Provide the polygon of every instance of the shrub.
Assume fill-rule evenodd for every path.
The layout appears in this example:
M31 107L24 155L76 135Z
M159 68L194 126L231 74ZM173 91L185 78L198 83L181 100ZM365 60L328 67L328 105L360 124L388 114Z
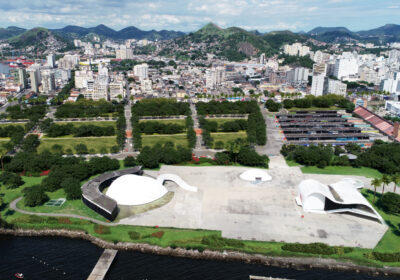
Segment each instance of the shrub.
M223 149L224 147L224 142L222 141L217 141L214 146L215 149Z
M61 186L64 190L66 194L68 200L73 200L80 199L82 194L81 190L80 181L77 179L69 177L69 178L64 179L61 184Z
M372 257L377 260L384 262L400 262L400 252L394 253L388 253L372 252Z
M57 224L58 223L58 219L54 217L48 217L46 221L46 223L51 224Z
M244 247L244 243L241 241L240 240L226 239L217 235L209 235L203 237L201 243L205 245L207 245L214 248L222 248L227 246L231 247L242 248Z
M385 212L392 214L400 214L400 195L394 193L388 192L381 197L380 202Z
M130 231L128 232L130 239L135 240L141 239L141 234L138 232L134 231Z
M284 244L282 247L283 250L287 251L305 253L323 255L331 255L336 253L336 249L325 244L321 243L317 243L303 244L296 243L292 244Z
M95 233L100 234L110 234L111 232L110 228L106 226L102 225L95 224L94 227L94 229Z
M138 164L137 160L132 156L129 156L125 158L124 161L124 166L126 167L130 167L137 166Z
M63 224L72 224L72 222L69 218L65 217L61 217L57 218L58 223Z
M163 237L164 233L164 231L159 231L152 233L151 236L154 237L161 239Z

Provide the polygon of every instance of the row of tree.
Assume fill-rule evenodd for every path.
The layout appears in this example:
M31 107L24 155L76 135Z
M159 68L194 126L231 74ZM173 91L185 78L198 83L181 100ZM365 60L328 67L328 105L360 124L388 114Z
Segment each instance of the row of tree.
M312 145L308 147L292 145L284 145L281 150L281 152L286 158L308 166L318 166L322 168L329 165L351 165L354 167L358 167L362 166L375 169L385 174L391 175L400 173L400 143L387 143L380 140L376 140L370 149L361 150L361 147L354 143L347 144L343 149L339 147L332 148L330 145L324 146L322 145L318 146ZM343 153L348 153L356 155L358 157L353 161L349 161L347 156L338 157Z
M225 122L219 125L217 121L213 121L205 118L204 116L200 116L199 119L199 123L202 128L207 130L211 132L215 132L219 131L224 132L237 132L241 130L247 130L248 126L248 124L247 120L243 119L239 119L231 121Z
M132 114L139 116L164 116L185 115L190 113L189 103L176 102L176 100L163 98L158 98L156 99L144 99L139 102L135 103L132 107Z
M47 105L28 106L25 104L23 105L16 105L7 107L6 111L8 115L11 119L28 119L31 121L36 122L41 119L45 116L47 109Z
M231 102L225 101L221 102L215 101L211 101L206 103L204 102L198 102L196 105L197 113L200 115L204 115L227 114L248 114L252 112L258 106L256 101L245 101Z
M119 147L121 151L124 148L126 140L126 119L124 114L124 110L122 110L120 109L118 117L116 124L117 132L117 139L116 139L118 147Z
M55 114L55 118L75 118L98 117L108 117L110 114L117 115L121 108L121 106L123 110L123 104L119 104L115 102L108 102L104 100L95 101L91 100L84 99L80 99L73 103L66 103L59 106Z
M139 124L139 128L141 132L141 133L150 134L155 134L153 133L162 134L174 134L181 133L185 130L184 126L172 123L168 123L166 124L162 122L156 121L146 121L144 122L140 122Z
M186 128L187 134L188 147L191 149L195 148L197 139L196 133L194 129L194 122L190 114L187 114L185 121Z
M112 136L116 134L115 128L112 125L108 126L86 125L82 125L76 126L72 123L64 124L59 124L54 123L50 127L43 131L47 134L47 136L52 138L59 137L67 135L72 135L75 137L89 137L96 136L94 137L107 136Z

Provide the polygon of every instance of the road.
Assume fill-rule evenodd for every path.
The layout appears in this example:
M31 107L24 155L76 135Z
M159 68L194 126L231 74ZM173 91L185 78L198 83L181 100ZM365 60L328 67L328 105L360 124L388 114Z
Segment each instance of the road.
M115 226L119 224L109 222L105 222L95 219L88 217L72 214L66 214L58 213L60 214L54 213L42 213L34 212L23 210L17 207L17 203L22 200L23 197L20 197L10 203L10 208L15 211L23 214L32 215L42 216L55 217L65 217L72 218L81 219L93 222L94 223L103 225L108 226Z
M267 144L263 146L258 146L257 145L256 150L259 154L271 156L278 156L280 155L280 151L283 144L283 134L280 133L280 129L278 128L277 127L277 123L275 123L275 114L272 113L267 113L266 109L265 109L261 104L260 109L264 117L267 128ZM268 117L268 114L272 115Z

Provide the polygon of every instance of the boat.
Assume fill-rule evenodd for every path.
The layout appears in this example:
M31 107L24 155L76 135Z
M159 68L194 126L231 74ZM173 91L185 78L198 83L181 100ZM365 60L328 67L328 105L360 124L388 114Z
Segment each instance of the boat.
M21 273L15 273L15 277L19 279L24 279L24 275Z

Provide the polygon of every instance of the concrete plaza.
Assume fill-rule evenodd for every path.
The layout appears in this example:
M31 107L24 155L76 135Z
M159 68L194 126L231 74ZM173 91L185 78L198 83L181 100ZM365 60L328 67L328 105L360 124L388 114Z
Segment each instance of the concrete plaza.
M168 189L175 192L174 198L167 204L159 208L144 213L120 220L122 224L169 227L220 230L224 237L246 240L295 242L305 243L320 242L332 245L355 246L366 248L374 248L386 231L388 227L375 221L347 214L327 214L305 213L295 202L295 197L297 193L297 186L303 179L315 179L326 184L337 182L343 178L357 178L369 186L370 179L354 176L303 174L299 167L288 167L281 156L271 157L270 167L267 171L272 177L272 181L255 184L241 180L238 176L249 168L241 167L224 167L220 166L200 167L163 166L159 171L145 171L148 175L156 177L161 174L170 173L178 175L188 183L199 188L197 193L185 191L173 184L167 184Z

